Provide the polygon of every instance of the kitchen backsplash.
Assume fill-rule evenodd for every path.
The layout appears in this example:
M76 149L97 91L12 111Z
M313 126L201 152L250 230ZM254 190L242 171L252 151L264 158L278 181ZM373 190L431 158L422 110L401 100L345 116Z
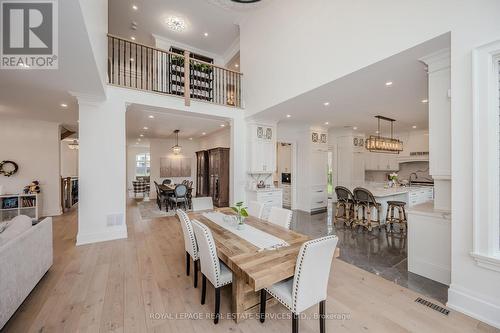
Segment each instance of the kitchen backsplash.
M419 161L417 162L409 162L400 164L400 169L398 172L398 178L401 180L408 180L411 173L416 173L418 176L417 181L432 181L432 177L429 175L429 162ZM387 180L387 176L391 173L386 171L365 171L365 182L383 182ZM415 180L415 176L413 176L412 180Z

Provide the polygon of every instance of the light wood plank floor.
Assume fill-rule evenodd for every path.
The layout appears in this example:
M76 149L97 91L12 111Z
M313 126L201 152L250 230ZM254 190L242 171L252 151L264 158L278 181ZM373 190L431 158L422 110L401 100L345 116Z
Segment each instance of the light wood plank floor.
M291 324L286 309L278 304L268 308L268 314L275 316L285 315L284 319L267 319L263 325L255 318L248 319L239 324L229 319L222 319L217 326L206 315L210 315L214 305L213 289L209 284L206 305L200 305L200 289L192 288L192 278L185 275L185 260L181 228L176 218L168 217L142 221L135 202L131 200L128 209L128 239L75 247L77 224L76 210L54 219L54 265L6 325L1 332L204 332L291 332ZM327 332L500 332L500 331L452 310L448 317L414 302L418 294L339 260L335 260L329 284L327 307L327 313L345 317L327 320ZM306 313L313 318L300 320L300 332L319 332L318 321L312 317L317 313L317 307L313 307ZM221 314L227 314L230 310L230 286L222 290ZM198 320L182 318L184 314L203 318Z

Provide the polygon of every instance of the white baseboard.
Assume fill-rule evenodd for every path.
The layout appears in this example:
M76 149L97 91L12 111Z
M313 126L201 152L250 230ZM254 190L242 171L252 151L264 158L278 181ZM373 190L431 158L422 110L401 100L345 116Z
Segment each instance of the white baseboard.
M452 284L449 289L447 306L452 309L458 311L492 326L500 329L500 304L494 304L473 292L459 286Z
M106 232L100 233L86 234L82 234L78 233L76 245L78 246L88 244L106 241L128 238L126 225L122 227L113 227L112 230Z

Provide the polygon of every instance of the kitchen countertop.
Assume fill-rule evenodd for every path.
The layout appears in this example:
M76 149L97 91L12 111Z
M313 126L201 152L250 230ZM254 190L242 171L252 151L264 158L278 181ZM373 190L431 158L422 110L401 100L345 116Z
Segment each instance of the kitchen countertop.
M401 187L385 188L381 185L382 186L380 186L368 185L363 187L367 189L373 194L374 197L385 197L409 193L409 192L419 190L423 188L429 188L429 186L421 186L405 187Z
M407 212L420 215L424 215L433 217L437 217L448 220L451 220L451 211L447 210L443 210L437 209L434 206L434 201L431 201L413 206L408 209Z
M247 191L258 192L267 192L282 191L282 189L280 188L273 187L269 188L265 188L259 189L260 188L254 189L247 189Z

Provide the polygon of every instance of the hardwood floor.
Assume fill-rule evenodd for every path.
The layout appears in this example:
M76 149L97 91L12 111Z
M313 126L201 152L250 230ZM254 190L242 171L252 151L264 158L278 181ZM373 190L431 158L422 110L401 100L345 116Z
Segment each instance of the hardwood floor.
M54 265L6 325L1 332L201 332L291 332L291 322L288 311L281 305L268 306L267 312L270 316L285 315L283 319L268 318L263 325L256 318L250 318L238 324L224 317L216 326L210 318L214 305L213 287L208 284L206 305L200 305L200 288L194 289L192 285L192 276L185 276L185 255L181 229L176 217L166 217L141 221L135 202L131 199L127 215L128 239L75 247L77 224L76 210L54 219ZM335 259L329 283L327 313L338 316L345 315L343 319L327 319L327 332L496 332L500 331L454 311L446 316L413 301L420 295L375 275ZM313 318L300 320L300 332L319 332L319 320ZM231 286L222 289L221 314L228 314L230 310ZM319 312L316 306L306 312L312 317Z

